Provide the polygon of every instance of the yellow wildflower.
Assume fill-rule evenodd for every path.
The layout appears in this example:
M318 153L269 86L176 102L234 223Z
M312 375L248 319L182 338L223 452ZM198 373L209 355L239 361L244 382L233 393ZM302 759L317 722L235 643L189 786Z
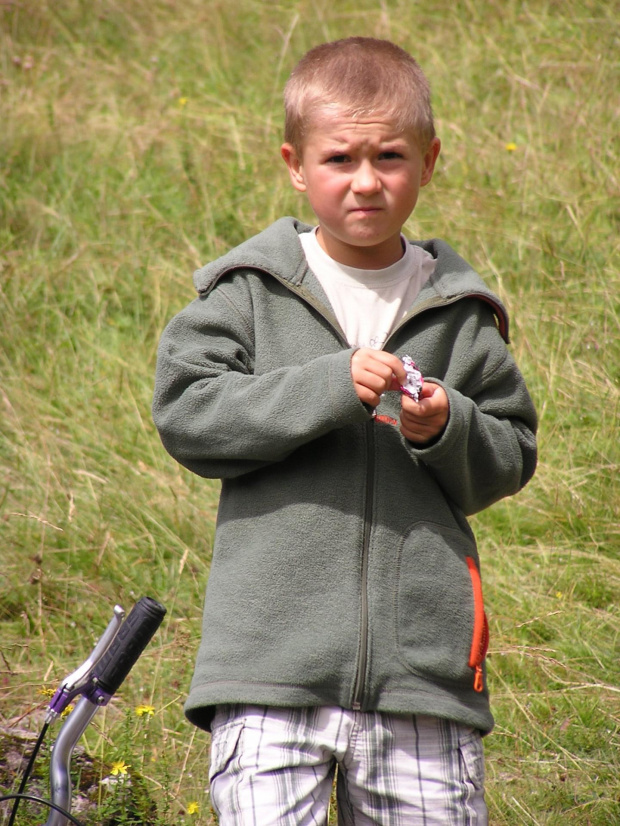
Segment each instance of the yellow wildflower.
M505 144L505 150L509 152L513 152L517 150L517 144L513 142L510 142Z
M51 698L55 695L56 691L52 688L45 687L41 687L40 689L39 687L38 693L43 696Z
M146 704L141 704L136 707L135 710L136 715L140 717L147 715L148 716L153 716L155 711L154 706Z
M111 774L114 776L125 775L128 773L130 766L123 761L124 760L121 760L113 762L111 770Z
M187 810L187 814L190 815L195 815L199 814L200 810L199 802L193 801L188 804Z
M181 97L178 99L178 103L180 107L183 107L187 105L188 99L187 97Z

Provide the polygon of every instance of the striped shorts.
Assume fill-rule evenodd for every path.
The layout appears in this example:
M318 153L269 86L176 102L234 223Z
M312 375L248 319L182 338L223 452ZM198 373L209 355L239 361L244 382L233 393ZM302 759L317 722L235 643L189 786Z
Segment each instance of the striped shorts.
M334 707L293 708L289 709L246 705L219 705L212 726L210 779L212 803L222 826L327 826L335 767L339 825L348 826L487 826L487 812L484 797L484 760L480 732L458 723L428 716L350 711Z

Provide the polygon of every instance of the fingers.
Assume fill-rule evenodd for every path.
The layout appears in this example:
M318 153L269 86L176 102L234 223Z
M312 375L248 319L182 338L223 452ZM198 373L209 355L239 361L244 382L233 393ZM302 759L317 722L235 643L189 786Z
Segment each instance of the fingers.
M420 402L416 402L404 394L401 401L401 433L409 440L418 444L422 444L435 438L441 434L447 425L449 414L449 404L447 395L444 389L440 386L431 382L425 382L422 390Z
M381 350L373 350L369 348L361 348L354 353L351 362L351 373L355 390L361 401L373 407L378 406L382 394L388 390L396 389L405 381L405 372L401 360L394 355Z
M353 354L351 361L351 373L355 390L360 400L374 408L378 406L382 394L389 390L398 390L405 382L406 376L403 364L399 358L385 351L361 348ZM418 444L426 443L440 435L446 427L449 416L449 404L447 394L441 386L431 382L425 382L418 403L403 393L401 399L401 433L409 440Z

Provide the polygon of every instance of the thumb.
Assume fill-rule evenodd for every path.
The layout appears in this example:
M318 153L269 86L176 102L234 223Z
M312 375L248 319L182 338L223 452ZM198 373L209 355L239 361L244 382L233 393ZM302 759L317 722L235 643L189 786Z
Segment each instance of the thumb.
M441 386L433 382L424 381L420 394L420 398L431 398L440 387Z

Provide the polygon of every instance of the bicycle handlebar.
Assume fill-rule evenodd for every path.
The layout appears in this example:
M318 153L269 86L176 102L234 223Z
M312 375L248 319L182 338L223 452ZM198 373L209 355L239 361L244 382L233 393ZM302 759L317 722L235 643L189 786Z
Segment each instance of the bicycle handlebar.
M113 642L92 671L97 692L102 692L110 698L115 693L126 677L159 627L166 613L166 608L151 597L142 597L134 606L120 628Z
M44 826L66 826L67 819L63 811L71 813L71 780L69 768L73 749L99 707L106 704L122 683L159 627L166 613L165 607L150 597L142 597L134 606L124 622L118 627L124 613L118 605L115 609L115 618L110 625L103 641L97 645L89 660L65 682L57 694L61 698L52 700L55 710L66 703L67 699L79 693L83 695L63 725L54 745L50 762L50 776L51 798L55 807L50 813ZM108 645L108 634L114 638ZM95 655L104 649L99 659ZM79 679L72 679L79 674Z

